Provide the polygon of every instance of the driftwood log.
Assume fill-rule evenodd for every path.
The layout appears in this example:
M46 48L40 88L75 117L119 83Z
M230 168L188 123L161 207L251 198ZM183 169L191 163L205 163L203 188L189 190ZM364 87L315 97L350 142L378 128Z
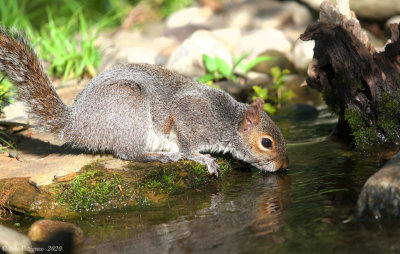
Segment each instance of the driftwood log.
M326 1L321 4L320 17L318 21L308 26L305 32L299 38L303 40L315 40L314 57L308 69L307 85L321 92L330 110L339 116L339 120L334 132L337 136L353 141L357 145L400 143L400 28L398 23L390 26L392 34L391 40L385 47L385 51L377 52L371 45L353 12L343 13L333 5Z

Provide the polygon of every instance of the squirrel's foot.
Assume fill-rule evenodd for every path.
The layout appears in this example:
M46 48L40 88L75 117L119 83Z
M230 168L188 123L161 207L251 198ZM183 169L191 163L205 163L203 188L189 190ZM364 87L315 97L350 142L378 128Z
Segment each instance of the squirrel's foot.
M189 159L199 163L206 166L210 174L218 176L220 168L219 167L215 159L211 155L207 154L202 155L204 154L195 153L190 156L186 157Z

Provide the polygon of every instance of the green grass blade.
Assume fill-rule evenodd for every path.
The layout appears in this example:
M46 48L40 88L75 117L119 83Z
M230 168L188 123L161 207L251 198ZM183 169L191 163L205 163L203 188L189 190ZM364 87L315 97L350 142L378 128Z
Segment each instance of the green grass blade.
M218 68L218 70L225 78L230 79L232 74L231 69L231 68L224 60L217 56L215 58Z
M274 60L275 58L276 57L264 56L259 56L248 62L243 68L243 73L245 74L249 71L256 65L261 62Z

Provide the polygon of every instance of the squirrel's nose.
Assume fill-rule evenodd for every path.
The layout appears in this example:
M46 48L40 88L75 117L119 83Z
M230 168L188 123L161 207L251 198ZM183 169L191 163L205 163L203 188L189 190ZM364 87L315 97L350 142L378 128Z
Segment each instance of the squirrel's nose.
M287 169L287 168L289 164L289 160L287 155L282 158L282 162L281 165L280 170Z

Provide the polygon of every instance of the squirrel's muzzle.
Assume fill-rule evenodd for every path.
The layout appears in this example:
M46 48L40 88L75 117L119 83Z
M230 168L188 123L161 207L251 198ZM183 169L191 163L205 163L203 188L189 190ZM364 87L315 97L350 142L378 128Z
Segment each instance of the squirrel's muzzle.
M280 166L278 165L277 164L277 169L279 170L283 170L287 169L289 164L289 160L287 155L286 155L284 156L283 156L280 162Z

